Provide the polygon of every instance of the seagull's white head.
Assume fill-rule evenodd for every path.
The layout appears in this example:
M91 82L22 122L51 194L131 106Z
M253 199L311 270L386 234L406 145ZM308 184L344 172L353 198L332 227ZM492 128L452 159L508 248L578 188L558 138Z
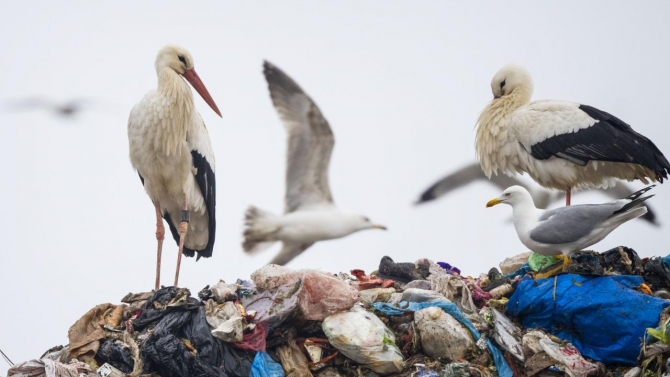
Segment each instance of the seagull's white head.
M532 197L528 190L521 186L516 185L508 188L497 198L491 200L486 204L486 208L494 206L501 203L508 204L514 206L519 203L524 202L530 201L530 203L534 203Z
M216 104L203 83L195 71L193 59L191 55L185 48L174 45L166 45L158 52L155 63L156 70L159 75L165 69L171 70L180 75L190 83L192 87L196 90L209 106L220 116L222 116Z
M360 214L350 213L346 215L349 217L349 222L352 227L354 232L362 230L373 229L387 230L387 227L383 225L373 223L369 218Z
M523 67L513 64L508 64L502 68L496 73L491 82L491 87L494 98L498 98L509 95L518 89L526 90L528 97L532 96L533 87L533 82L530 73Z

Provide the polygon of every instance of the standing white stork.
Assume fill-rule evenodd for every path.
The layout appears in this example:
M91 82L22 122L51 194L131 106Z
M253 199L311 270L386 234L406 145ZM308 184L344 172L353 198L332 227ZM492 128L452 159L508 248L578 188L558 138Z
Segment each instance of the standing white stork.
M147 193L153 202L156 213L157 262L155 287L159 289L162 247L165 231L163 224L165 218L179 249L174 285L177 286L182 253L189 257L197 253L197 260L201 257L211 257L215 236L215 161L207 130L201 117L195 108L192 93L186 81L192 85L210 107L221 117L220 111L194 69L193 59L186 49L169 44L159 51L155 63L159 87L148 92L140 102L135 105L131 111L128 124L129 149L132 166L136 169Z
M491 84L494 99L483 111L478 120L475 147L482 169L489 178L499 170L508 175L527 172L534 180L544 187L566 191L566 204L570 205L570 194L572 189L599 187L605 188L613 186L617 179L633 180L638 179L647 184L649 179L661 182L669 176L670 164L661 151L647 138L633 130L628 124L608 113L586 105L566 101L544 100L530 102L533 90L532 78L524 68L511 64L502 68L493 78Z

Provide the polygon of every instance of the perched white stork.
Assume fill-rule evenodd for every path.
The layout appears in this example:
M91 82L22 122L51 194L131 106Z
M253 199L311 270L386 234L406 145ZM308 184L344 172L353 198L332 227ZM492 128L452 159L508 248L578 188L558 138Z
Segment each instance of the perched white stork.
M478 121L475 147L482 169L489 178L499 170L508 175L527 172L534 180L544 187L566 191L566 204L570 205L570 193L572 189L599 187L605 188L613 186L618 178L630 181L637 179L647 184L649 180L663 182L670 171L670 164L661 151L647 138L633 130L628 124L608 113L586 105L566 101L544 100L530 102L533 90L532 78L524 68L511 64L502 68L492 79L491 86L494 98L481 114Z
M284 243L281 251L270 263L284 265L318 241L341 238L358 231L369 229L379 229L386 230L385 226L372 223L370 219L360 214L340 210L335 206L329 185L328 170L334 143L334 136L328 123L315 103L288 75L270 63L265 62L263 71L268 84L273 105L284 123L288 134L285 205L285 215L278 216L252 206L246 211L243 247L244 251L250 253L260 251L278 241Z
M159 289L162 246L165 230L162 222L165 218L179 249L174 285L177 286L182 253L190 257L197 253L197 260L201 257L211 257L215 238L215 161L207 130L201 117L195 109L192 92L186 80L192 85L210 107L221 117L220 111L194 69L193 59L186 49L169 44L159 51L155 63L159 87L150 91L131 110L128 125L131 164L137 171L147 193L153 202L156 213L157 262L155 287Z

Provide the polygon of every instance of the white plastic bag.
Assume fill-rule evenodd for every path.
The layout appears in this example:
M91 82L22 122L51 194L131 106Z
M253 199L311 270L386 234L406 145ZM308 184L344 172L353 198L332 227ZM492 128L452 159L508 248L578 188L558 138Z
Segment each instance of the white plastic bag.
M387 374L398 373L403 370L404 362L402 354L395 344L395 336L378 317L359 306L355 306L350 311L337 313L329 316L322 322L322 328L332 345L349 358L379 374Z
M414 315L414 321L420 337L423 350L427 355L436 359L446 359L449 361L456 361L465 358L467 349L475 345L475 343L470 333L461 323L438 307L429 307L418 311Z

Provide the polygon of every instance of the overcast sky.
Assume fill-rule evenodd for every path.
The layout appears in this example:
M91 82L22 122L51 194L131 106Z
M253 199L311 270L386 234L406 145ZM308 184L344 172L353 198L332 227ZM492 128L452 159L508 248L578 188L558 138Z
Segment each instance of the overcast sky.
M535 99L564 99L585 103L617 115L670 155L668 121L670 70L670 2L436 2L354 1L322 3L305 2L106 2L1 2L0 7L0 101L39 95L57 101L89 97L96 105L73 120L60 119L42 111L0 113L0 142L3 256L0 266L0 286L4 289L0 321L0 347L15 362L38 357L49 347L67 343L67 329L96 303L117 302L127 293L153 289L155 262L154 209L129 161L126 127L130 108L157 83L153 59L164 43L178 43L191 51L197 71L224 115L219 119L198 96L195 102L208 127L217 160L217 238L212 259L183 259L180 284L195 293L208 284L245 278L272 258L279 246L250 258L240 247L243 213L250 203L279 214L283 209L286 134L268 96L261 65L266 58L289 74L313 97L332 126L336 140L330 174L335 202L342 208L358 211L389 227L389 231L364 231L340 240L318 243L290 264L294 268L319 268L334 272L355 269L374 270L384 254L398 261L413 261L420 257L449 262L472 276L487 271L508 256L525 252L510 222L511 207L484 208L487 201L501 193L485 181L419 208L410 205L423 190L444 174L474 161L474 127L478 114L492 97L489 83L496 70L510 61L527 67L535 79ZM653 205L666 228L654 228L640 220L625 225L594 247L600 252L619 245L633 246L642 256L667 255L670 251L664 243L670 222L670 187L666 184L654 189ZM167 237L163 254L163 284L172 283L177 246ZM605 195L581 192L573 197L573 203L605 202ZM6 373L6 365L0 361L0 376Z

